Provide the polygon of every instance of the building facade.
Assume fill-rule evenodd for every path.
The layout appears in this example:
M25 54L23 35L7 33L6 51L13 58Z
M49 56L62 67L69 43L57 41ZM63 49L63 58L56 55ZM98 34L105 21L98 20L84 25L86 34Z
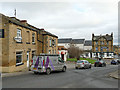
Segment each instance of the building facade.
M114 45L113 48L114 54L117 58L118 57L120 56L120 46L118 45Z
M63 39L58 39L58 46L63 46L68 49L70 46L70 44L74 44L75 46L80 48L80 49L84 50L84 43L85 39L79 39L65 38L61 38Z
M45 31L45 33L43 35L43 41L44 39L43 44L43 50L44 52L42 53L53 54L58 54L58 44L57 46L58 42L58 37L57 36Z
M95 36L96 35L92 34L92 53L93 51L92 56L94 58L114 58L113 45L113 33L110 34L112 35L105 34L107 35L103 35Z
M65 38L61 38L63 39L58 39L58 47L63 47L67 49L70 47L70 44L74 44L74 46L79 47L79 49L83 50L84 52L81 56L81 57L92 58L92 40L79 39ZM69 52L67 56L68 58L69 56ZM58 50L60 51L59 48Z
M2 14L0 14L0 44L2 48L1 49L0 57L3 57L1 58L0 58L0 62L2 62L2 64L0 66L2 68L2 72L8 72L25 71L30 69L32 57L35 55L40 55L40 53L49 53L47 52L47 48L44 49L44 44L46 44L46 42L50 42L48 40L44 39L44 32L47 32L44 30L42 30L33 26L29 24L28 24L26 20L20 20L14 17L8 17ZM55 36L48 35L48 39L49 37L53 38L56 37L56 47L53 47L52 49L56 48L55 49L56 51L56 55L58 53L57 50L57 36L53 35Z
M61 60L67 61L68 56L69 58L68 54L68 50L63 46L58 46L58 50L59 56L63 59Z
M90 40L85 40L84 47L84 52L83 56L86 58L92 58L92 41Z

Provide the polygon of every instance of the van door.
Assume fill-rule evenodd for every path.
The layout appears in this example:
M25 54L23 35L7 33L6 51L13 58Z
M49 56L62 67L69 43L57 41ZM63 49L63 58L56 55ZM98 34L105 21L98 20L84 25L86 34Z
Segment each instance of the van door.
M64 63L64 59L63 61L59 56L58 58L58 68L59 70L63 68Z

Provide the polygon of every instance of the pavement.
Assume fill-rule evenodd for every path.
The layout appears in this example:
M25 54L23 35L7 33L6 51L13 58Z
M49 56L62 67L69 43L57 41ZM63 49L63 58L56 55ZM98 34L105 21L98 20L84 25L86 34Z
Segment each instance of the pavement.
M47 75L44 73L38 74L34 74L33 72L25 74L18 75L11 77L6 77L2 78L2 87L5 88L118 88L118 80L110 77L106 76L108 73L115 72L117 69L118 71L118 65L108 65L105 67L93 67L90 69L77 69L73 68L74 66L69 67L70 64L71 63L67 63L67 64L69 68L68 68L66 72L53 72L49 75ZM74 65L74 63L71 64Z
M119 71L117 70L114 72L112 72L107 75L113 78L118 79L120 80L120 76L119 76L118 72L120 72L120 69Z

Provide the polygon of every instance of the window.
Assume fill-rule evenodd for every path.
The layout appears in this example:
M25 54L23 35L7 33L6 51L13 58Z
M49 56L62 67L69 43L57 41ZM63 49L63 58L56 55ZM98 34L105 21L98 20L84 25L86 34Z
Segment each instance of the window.
M49 54L51 54L51 50L49 50Z
M88 63L88 61L85 61L85 63Z
M88 57L88 53L84 54L87 56L85 57Z
M96 41L96 45L98 45L98 41Z
M16 65L22 63L22 52L16 52Z
M58 56L58 61L62 63L64 63L64 60L59 57Z
M32 36L32 43L35 43L35 33L33 33Z
M21 42L22 40L21 33L21 29L18 29L17 27L17 36L15 37L14 38L16 42Z
M55 49L55 53L56 55L56 51Z
M52 43L50 38L49 42L49 46L52 46Z
M21 29L17 29L17 37L20 38L21 36Z
M103 47L101 47L101 51L103 51Z
M109 48L107 46L107 51L109 51Z
M54 39L54 46L56 46L56 39Z
M96 51L98 51L98 47L96 47Z
M32 51L32 59L35 54L35 51Z
M107 53L107 56L109 56L109 53Z
M104 45L104 41L102 41L102 45Z

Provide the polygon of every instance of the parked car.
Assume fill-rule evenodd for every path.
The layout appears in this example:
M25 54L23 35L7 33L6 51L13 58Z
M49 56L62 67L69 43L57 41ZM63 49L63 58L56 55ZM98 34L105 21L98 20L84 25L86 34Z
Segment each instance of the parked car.
M75 65L76 70L77 69L82 68L88 69L86 68L91 68L91 63L90 63L86 60L78 60Z
M120 62L120 60L118 59L113 60L111 61L111 65L118 65Z
M46 72L46 74L49 74L53 71L61 71L65 72L67 68L67 67L64 61L60 58L58 54L50 55L52 54L42 54L38 56L34 56L32 61L31 72L32 70L35 74L43 72Z
M106 66L106 63L102 60L97 60L96 62L95 60L94 67L102 67Z

